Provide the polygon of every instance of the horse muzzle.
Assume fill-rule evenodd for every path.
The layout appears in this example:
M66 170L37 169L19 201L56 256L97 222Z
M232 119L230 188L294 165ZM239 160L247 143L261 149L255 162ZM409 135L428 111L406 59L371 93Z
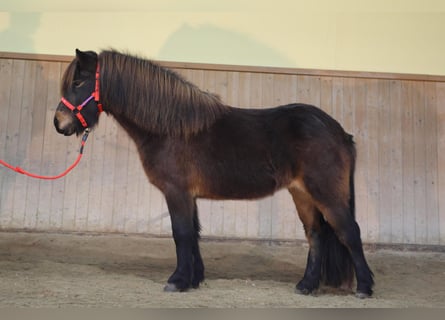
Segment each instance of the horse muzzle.
M61 111L57 110L55 115L54 118L54 125L57 132L66 136L68 136L73 135L76 131L74 120L71 114Z

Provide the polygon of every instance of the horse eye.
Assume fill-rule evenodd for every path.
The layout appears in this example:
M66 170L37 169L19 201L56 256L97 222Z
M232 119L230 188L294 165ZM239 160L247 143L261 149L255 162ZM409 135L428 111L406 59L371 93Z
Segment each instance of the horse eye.
M73 83L74 86L78 88L79 87L81 87L84 83L84 81L78 80L74 80Z

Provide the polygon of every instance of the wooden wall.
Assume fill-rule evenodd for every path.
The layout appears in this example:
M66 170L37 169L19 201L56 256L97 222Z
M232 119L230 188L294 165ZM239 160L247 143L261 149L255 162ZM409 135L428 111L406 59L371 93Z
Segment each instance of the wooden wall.
M445 77L287 69L165 63L204 89L219 94L227 104L243 107L257 107L272 106L298 101L317 105L335 117L355 138L358 150L356 181L357 217L365 243L378 243L445 245ZM170 222L165 203L160 192L149 184L142 170L134 145L110 117L102 114L99 126L90 136L82 163L64 179L53 181L34 180L0 167L0 229L8 230L12 229L141 233L163 235L170 234ZM76 157L80 138L60 136L54 129L52 119L59 98L60 79L70 57L0 54L0 158L11 163L41 174L56 174L64 170ZM257 201L198 201L204 236L235 238L290 240L304 238L303 230L288 192L283 190L272 197Z

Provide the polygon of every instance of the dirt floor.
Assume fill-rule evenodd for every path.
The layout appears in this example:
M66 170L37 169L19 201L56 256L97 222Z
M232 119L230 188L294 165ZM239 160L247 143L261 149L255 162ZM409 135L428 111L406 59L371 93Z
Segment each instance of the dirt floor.
M206 266L206 279L201 288L184 293L163 293L163 287L175 264L174 245L172 239L156 239L139 236L54 234L38 233L0 233L0 307L205 307L445 307L445 252L405 252L386 250L366 250L368 261L375 274L376 285L374 298L362 300L355 298L352 292L322 287L314 297L294 294L295 283L303 276L307 251L307 245L274 245L262 243L201 241L202 252Z

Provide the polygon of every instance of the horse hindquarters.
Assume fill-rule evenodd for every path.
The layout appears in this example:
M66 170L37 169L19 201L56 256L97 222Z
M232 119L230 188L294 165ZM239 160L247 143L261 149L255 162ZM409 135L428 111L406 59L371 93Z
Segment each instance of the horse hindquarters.
M325 146L312 154L310 160L305 162L303 171L300 173L302 177L289 190L294 198L300 218L303 222L310 247L308 258L308 263L304 277L297 286L297 291L308 294L318 287L318 283L321 279L325 284L336 287L343 286L351 286L355 270L357 282L357 297L371 296L373 283L372 273L365 259L361 242L359 226L355 220L354 181L355 152L351 136L346 138L344 142L330 149ZM325 150L330 150L328 154Z

